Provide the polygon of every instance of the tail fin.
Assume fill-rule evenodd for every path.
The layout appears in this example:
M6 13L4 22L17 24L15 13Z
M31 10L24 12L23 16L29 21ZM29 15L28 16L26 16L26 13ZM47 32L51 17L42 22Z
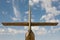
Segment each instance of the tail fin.
M31 30L31 7L29 2L29 21L28 19L29 23L29 29L27 30Z

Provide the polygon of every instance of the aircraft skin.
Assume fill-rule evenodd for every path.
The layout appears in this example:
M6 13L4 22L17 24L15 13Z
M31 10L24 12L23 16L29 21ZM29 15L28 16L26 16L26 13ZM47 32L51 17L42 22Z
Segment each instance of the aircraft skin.
M25 37L25 40L35 40L35 36L32 30L28 30L28 31L25 35L26 39Z

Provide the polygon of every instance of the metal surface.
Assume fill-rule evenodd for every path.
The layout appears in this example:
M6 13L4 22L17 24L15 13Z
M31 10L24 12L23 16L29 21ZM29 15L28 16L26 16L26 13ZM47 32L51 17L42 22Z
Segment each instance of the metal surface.
M28 22L29 20L28 26L29 24L28 30L31 30L31 8L29 4L29 16L28 20L29 18Z
M29 26L29 22L3 22L2 24L5 26ZM31 22L31 26L56 26L58 23L57 22L53 23L55 22Z
M35 40L35 36L32 30L29 31L28 29L28 31L25 35L26 39L25 37L25 40Z

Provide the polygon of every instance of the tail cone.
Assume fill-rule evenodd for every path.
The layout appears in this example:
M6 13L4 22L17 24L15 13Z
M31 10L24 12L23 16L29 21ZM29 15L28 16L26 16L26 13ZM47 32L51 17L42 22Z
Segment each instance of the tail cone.
M32 30L30 31L28 31L25 36L25 40L35 40L35 36Z

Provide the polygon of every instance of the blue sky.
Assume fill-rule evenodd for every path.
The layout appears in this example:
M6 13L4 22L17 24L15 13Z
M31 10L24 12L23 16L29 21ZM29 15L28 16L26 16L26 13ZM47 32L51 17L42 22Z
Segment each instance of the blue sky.
M30 2L31 8L32 17L31 20L33 22L58 22L58 25L56 26L42 26L32 27L32 29L35 34L35 39L38 40L59 40L60 38L60 0L0 0L0 36L0 40L25 40L25 34L27 31L27 27L26 26L22 27L24 26L20 27L22 26L3 26L1 23L4 22L27 22L28 20L28 5Z

